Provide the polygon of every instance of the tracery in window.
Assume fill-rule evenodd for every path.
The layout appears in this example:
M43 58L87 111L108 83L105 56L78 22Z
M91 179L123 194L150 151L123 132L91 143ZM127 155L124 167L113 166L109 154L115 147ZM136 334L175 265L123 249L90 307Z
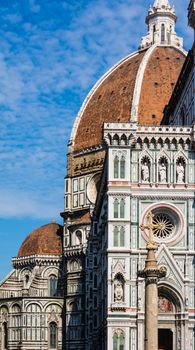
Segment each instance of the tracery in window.
M125 178L125 159L122 155L120 162L120 178L123 179Z
M118 156L115 156L114 161L114 178L116 178L114 179L119 178L119 160Z
M119 216L119 203L118 199L115 199L114 202L114 218L118 218Z
M120 202L120 218L124 218L125 216L125 203L124 199L121 199Z
M119 199L116 198L114 201L114 218L125 218L125 200L123 198L119 200Z
M125 341L124 332L122 330L118 330L114 332L113 337L113 350L123 350L125 349L124 344L125 346L124 339Z
M122 226L118 227L120 226L115 226L114 229L114 247L124 247L125 243L124 245L125 242L124 241L124 227Z

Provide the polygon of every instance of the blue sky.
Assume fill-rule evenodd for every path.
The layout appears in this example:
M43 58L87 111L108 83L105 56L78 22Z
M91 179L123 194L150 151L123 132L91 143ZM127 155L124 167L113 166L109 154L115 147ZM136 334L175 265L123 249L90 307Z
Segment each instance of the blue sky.
M63 179L66 172L66 147L73 123L82 101L97 79L116 62L126 55L137 49L141 36L146 35L145 17L151 1L143 0L19 0L0 0L0 80L1 84L0 95L0 167L1 171L0 182L0 280L11 270L11 257L15 256L25 236L33 229L41 225L55 220L62 224L59 214L63 209ZM192 30L187 27L187 12L188 0L174 0L178 19L177 30L178 34L184 37L185 48L189 49L192 43Z

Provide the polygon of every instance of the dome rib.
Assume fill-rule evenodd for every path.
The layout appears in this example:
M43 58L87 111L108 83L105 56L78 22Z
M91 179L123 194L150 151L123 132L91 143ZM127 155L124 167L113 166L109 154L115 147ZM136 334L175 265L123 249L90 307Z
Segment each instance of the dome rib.
M73 128L69 146L69 154L77 155L80 151L96 149L102 145L103 131L103 124L106 122L126 122L133 121L143 125L159 125L163 117L163 111L165 106L169 100L185 59L185 54L184 50L170 45L154 45L144 50L141 50L121 61L100 79L88 95L81 108Z
M88 94L83 103L74 122L69 142L69 149L70 151L75 148L74 147L75 139L76 135L79 125L81 119L84 112L93 96L101 85L109 76L111 74L117 69L124 63L128 60L135 57L136 56L140 53L140 51L136 51L131 54L127 56L119 61L106 72L95 84Z
M152 45L147 51L142 61L138 70L136 79L134 91L133 98L131 113L131 122L137 122L138 120L138 116L139 104L141 92L142 84L145 70L150 56L156 47L156 45Z

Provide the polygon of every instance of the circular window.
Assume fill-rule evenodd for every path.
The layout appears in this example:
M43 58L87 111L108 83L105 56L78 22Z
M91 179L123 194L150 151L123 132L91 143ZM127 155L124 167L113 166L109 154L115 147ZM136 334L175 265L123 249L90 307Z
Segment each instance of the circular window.
M143 215L142 220L143 225L147 225L147 215L150 210L153 215L153 233L154 239L157 243L161 243L166 242L166 243L175 244L179 240L180 240L184 233L184 221L183 216L180 211L177 207L171 204L167 203L158 203L160 204L153 205L147 209ZM146 228L143 233L145 239L148 240L148 236L149 232Z
M156 227L153 230L153 236L159 239L164 239L169 238L173 233L174 235L176 227L174 222L170 215L162 213L158 213L160 214L154 214L153 222Z

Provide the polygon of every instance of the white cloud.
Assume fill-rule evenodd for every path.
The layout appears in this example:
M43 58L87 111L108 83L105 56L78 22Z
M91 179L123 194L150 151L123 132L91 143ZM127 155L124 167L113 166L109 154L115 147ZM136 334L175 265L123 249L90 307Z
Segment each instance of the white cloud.
M1 82L0 99L1 127L0 150L0 168L4 170L0 178L0 183L5 201L0 204L1 216L21 216L42 217L46 215L51 216L62 209L60 202L63 197L63 179L65 172L65 165L66 145L77 112L85 95L99 77L117 61L137 48L139 44L141 36L145 34L147 29L144 23L150 1L114 0L101 0L77 2L55 1L42 2L33 0L29 0L28 15L24 15L19 5L0 10L2 21L0 32L1 45L0 64L0 78ZM184 33L189 48L192 41L192 30L186 28L187 4L181 0L174 0L178 16L178 29L180 33Z

